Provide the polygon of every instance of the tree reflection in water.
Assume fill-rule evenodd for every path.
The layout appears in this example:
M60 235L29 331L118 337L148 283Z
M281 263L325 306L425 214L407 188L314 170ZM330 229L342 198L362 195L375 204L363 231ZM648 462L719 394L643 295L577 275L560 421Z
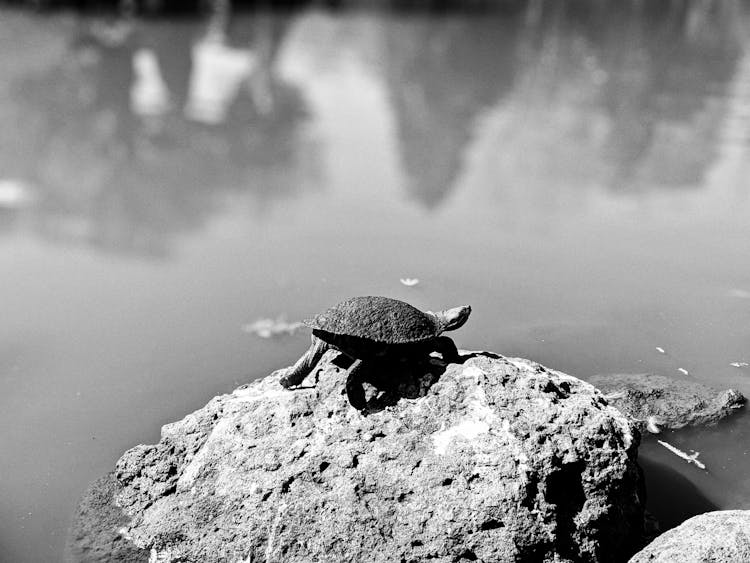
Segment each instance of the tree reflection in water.
M406 191L419 205L435 210L481 163L493 178L482 187L505 199L521 188L547 204L564 188L603 187L627 193L662 188L698 187L715 159L730 101L729 88L739 80L745 14L737 3L629 2L504 2L502 10L461 13L370 12L360 13L307 11L218 13L207 20L122 20L78 19L62 55L42 69L16 74L2 129L13 131L13 149L0 152L6 173L36 191L35 204L23 211L26 225L49 239L82 241L110 251L157 256L168 254L175 236L202 228L230 194L249 194L259 207L315 189L315 150L304 126L310 119L304 81L291 84L280 75L278 61L291 31L310 17L324 17L354 31L307 38L332 44L315 50L319 57L349 57L375 75L387 91ZM355 33L364 18L380 37L375 49Z
M201 61L200 48L206 44L204 26L201 22L140 22L136 27L122 21L81 24L58 66L15 84L15 98L25 114L40 117L19 133L27 153L36 155L19 174L41 194L33 216L34 229L54 240L83 240L110 251L160 256L168 252L172 236L200 228L221 204L223 194L250 190L259 202L288 196L305 183L297 181L295 162L306 142L297 135L306 114L299 93L272 72L278 45L292 19L266 17L238 19L224 34L210 39L217 48ZM134 88L141 80L144 96L160 90L152 83L158 80L168 96L167 104L134 104ZM145 60L151 76L138 75L138 56ZM249 63L237 73L231 59L244 56ZM195 75L213 71L202 86L196 83ZM235 27L252 32L235 38L231 30ZM204 108L191 114L190 108L199 104ZM205 99L195 100L199 88ZM224 65L223 75L214 71Z

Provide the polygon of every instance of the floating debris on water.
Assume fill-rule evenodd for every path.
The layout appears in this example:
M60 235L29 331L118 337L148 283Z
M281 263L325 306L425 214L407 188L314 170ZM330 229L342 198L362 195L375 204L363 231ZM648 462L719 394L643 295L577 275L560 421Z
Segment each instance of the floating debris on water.
M701 469L705 470L707 466L697 459L700 453L694 450L690 450L694 453L689 454L662 440L657 440L660 444L679 457L685 460L689 463L693 463Z
M608 401L614 401L612 400L622 399L626 398L627 394L627 392L623 390L624 391L619 391L610 393L608 394L604 394L604 398Z
M28 185L20 181L9 179L0 179L0 208L14 209L26 206L33 202L34 197Z
M404 285L408 287L412 287L418 285L420 281L418 278L400 278L400 282Z
M736 289L731 289L727 294L731 297L743 299L750 299L750 291L734 288Z
M685 375L689 375L689 371L683 368L678 368L678 372L679 371Z
M664 349L660 347L656 347L655 349L660 353L662 354L666 354L666 353Z
M252 323L243 325L241 330L266 339L293 334L304 327L303 322L287 322L284 316L280 316L276 319L266 318L261 318Z
M746 367L750 365L748 362L732 362L730 365L734 367L739 368Z
M659 424L658 419L652 415L646 418L646 428L649 432L653 434L657 434L661 433L661 428L657 425Z

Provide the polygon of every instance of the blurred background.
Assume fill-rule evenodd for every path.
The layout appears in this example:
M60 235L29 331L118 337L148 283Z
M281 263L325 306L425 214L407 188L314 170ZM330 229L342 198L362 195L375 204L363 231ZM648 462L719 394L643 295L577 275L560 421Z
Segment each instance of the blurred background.
M87 484L110 470L126 448L158 440L160 426L201 407L212 397L294 361L310 342L294 322L352 295L389 295L432 310L470 303L475 313L454 339L460 347L523 356L585 379L596 373L652 372L750 393L750 122L750 4L732 0L425 1L245 3L157 0L112 2L0 2L0 502L0 562L62 561L70 517ZM661 436L684 450L700 450L704 473L649 441L641 447L651 510L666 528L702 510L748 506L750 415L742 414L717 427Z

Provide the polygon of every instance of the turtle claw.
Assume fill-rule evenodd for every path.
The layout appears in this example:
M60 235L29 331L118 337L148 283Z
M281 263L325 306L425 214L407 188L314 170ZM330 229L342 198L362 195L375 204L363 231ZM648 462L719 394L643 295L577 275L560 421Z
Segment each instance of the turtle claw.
M292 370L289 368L282 368L278 369L271 373L271 377L278 377L280 384L285 388L289 388L297 386L289 382L289 376Z

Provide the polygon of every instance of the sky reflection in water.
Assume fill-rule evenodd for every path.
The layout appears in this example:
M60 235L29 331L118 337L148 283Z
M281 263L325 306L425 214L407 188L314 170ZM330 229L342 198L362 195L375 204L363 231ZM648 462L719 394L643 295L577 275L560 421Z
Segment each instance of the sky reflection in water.
M427 309L471 303L475 314L455 338L460 346L525 356L584 378L592 373L651 371L699 380L750 393L750 371L729 364L750 360L750 223L748 145L750 126L750 18L735 3L721 3L708 10L598 3L551 9L521 8L497 16L299 12L281 16L244 14L233 17L226 30L199 20L138 22L134 28L70 16L41 18L10 11L0 13L0 262L5 295L0 336L1 499L0 548L15 561L56 560L62 550L69 512L87 483L108 470L126 447L157 440L159 426L203 405L210 397L294 360L306 348L304 333L276 340L255 339L240 328L260 317L298 319L353 294L387 294ZM744 416L718 428L667 437L684 449L699 449L711 473L702 474L649 444L641 451L662 481L685 480L708 506L747 506L750 489L745 473L748 418ZM407 276L422 280L412 288L398 282Z

